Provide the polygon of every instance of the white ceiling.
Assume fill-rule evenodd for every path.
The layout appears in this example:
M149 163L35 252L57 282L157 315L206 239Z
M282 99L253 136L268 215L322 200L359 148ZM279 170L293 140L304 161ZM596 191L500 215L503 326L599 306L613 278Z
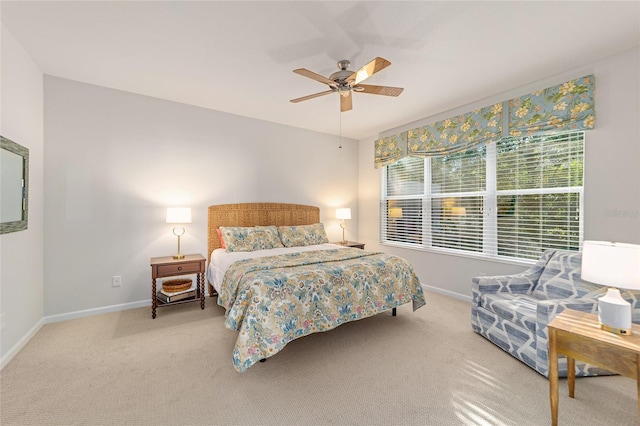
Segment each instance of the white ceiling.
M201 2L97 1L1 1L0 19L40 66L45 74L337 135L342 121L342 136L359 139L562 72L640 44L640 2L533 1L527 2L426 2L335 2L205 1ZM399 98L354 93L353 110L340 115L338 93L294 104L288 100L328 89L325 85L293 73L292 69L305 68L325 76L337 71L336 61L348 58L354 70L380 55L393 64L365 82L369 84L405 87Z

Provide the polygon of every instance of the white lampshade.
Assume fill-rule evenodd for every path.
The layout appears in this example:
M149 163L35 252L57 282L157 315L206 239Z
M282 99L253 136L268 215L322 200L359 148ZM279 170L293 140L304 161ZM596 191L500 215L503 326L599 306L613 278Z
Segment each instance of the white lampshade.
M173 224L183 224L192 222L191 213L191 208L179 207L172 208L167 208L166 217L166 223Z
M640 245L599 241L584 241L583 245L582 262L582 269L581 276L584 280L603 285L620 288L635 290L640 290Z
M350 208L340 208L336 209L336 219L346 220L347 219L351 219L351 212Z
M581 279L594 283L609 286L606 294L598 299L598 314L601 328L617 334L628 335L632 334L632 305L623 298L618 288L640 290L640 245L599 241L584 241L583 246Z

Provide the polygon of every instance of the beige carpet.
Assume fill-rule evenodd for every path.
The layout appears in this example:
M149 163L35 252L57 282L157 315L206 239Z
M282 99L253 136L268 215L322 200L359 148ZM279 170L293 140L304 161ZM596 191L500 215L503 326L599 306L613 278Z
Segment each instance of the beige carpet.
M0 424L5 425L230 425L284 424L293 425L365 424L370 425L550 425L548 380L470 330L469 304L437 294L428 293L426 306L413 313L409 304L399 308L397 318L388 313L342 326L335 330L296 340L275 356L241 374L232 369L231 354L236 334L223 326L223 310L209 297L205 311L192 304L159 309L157 318L152 321L149 307L46 325L1 372ZM567 396L566 380L560 381L560 425L630 425L638 423L636 384L630 379L618 376L577 379L575 400Z

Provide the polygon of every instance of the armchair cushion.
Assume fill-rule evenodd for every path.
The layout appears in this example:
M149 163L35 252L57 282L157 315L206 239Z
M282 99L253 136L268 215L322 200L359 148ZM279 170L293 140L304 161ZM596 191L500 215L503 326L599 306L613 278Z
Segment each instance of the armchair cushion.
M484 298L482 305L493 312L500 317L535 333L536 329L536 317L537 307L536 300L528 296L524 296L516 294L486 294Z

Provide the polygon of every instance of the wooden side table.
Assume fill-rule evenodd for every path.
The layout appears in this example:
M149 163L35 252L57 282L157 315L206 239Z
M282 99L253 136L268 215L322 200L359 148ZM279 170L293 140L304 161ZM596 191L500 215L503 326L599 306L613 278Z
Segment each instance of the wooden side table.
M636 379L638 394L638 417L640 421L640 325L632 324L632 335L626 336L617 335L600 329L599 320L597 315L571 310L565 310L557 316L548 324L549 338L549 373L552 425L556 426L558 422L558 354L567 355L567 368L569 396L574 398L575 382L575 358L588 363L624 376Z
M364 249L365 244L363 243L355 242L351 241L347 241L343 243L341 242L336 242L332 244L337 244L342 245L347 247L351 247L355 248Z
M155 319L156 315L156 308L159 307L191 302L200 300L201 309L204 309L205 300L204 293L204 281L205 263L206 259L201 254L190 254L181 259L175 259L171 256L159 257L155 257L151 258L150 265L152 269L152 318ZM196 288L196 298L167 303L157 300L156 278L161 278L172 277L184 275L191 275L195 273L197 277Z

